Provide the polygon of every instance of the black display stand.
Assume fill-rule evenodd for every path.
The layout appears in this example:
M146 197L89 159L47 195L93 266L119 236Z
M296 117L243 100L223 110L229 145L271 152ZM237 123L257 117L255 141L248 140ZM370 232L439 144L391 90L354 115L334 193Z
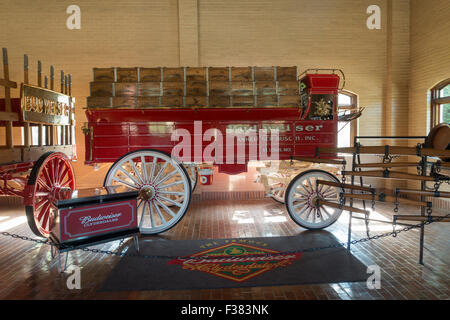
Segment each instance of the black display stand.
M120 186L104 187L84 189L80 189L67 192L64 195L60 195L59 199L55 201L54 205L57 210L67 208L74 208L104 203L111 203L126 200L136 199L138 196L138 191ZM51 252L52 258L57 257L58 261L58 270L63 273L67 268L68 252L117 240L121 240L132 237L136 250L139 251L139 241L138 243L139 228L135 227L129 229L76 239L71 241L61 242L55 234L51 233L49 238L51 241ZM64 264L62 262L62 254L66 253Z

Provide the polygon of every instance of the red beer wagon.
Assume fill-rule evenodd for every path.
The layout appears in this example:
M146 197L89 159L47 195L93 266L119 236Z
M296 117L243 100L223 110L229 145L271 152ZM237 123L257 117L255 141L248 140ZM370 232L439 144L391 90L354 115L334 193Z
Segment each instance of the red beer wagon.
M75 177L71 161L76 159L74 106L75 100L71 95L71 76L61 71L60 92L56 91L54 68L50 66L50 77L42 77L42 66L39 60L37 66L37 85L29 84L28 63L28 56L24 55L24 80L22 84L10 80L7 50L3 47L3 79L0 78L0 85L5 88L4 98L0 99L0 127L4 128L2 140L6 142L0 148L0 196L18 196L23 197L29 226L34 233L39 236L48 237L54 222L54 217L51 212L54 203L58 198L61 191L75 190ZM11 98L11 89L20 89L20 98Z
M139 231L137 227L136 203L137 191L124 187L113 187L76 190L75 177L71 162L76 159L74 106L75 100L71 95L71 76L61 72L61 83L60 92L55 91L54 68L50 66L50 77L43 77L41 61L37 65L37 85L29 85L28 56L24 55L24 81L20 85L10 80L7 50L3 48L3 78L0 78L0 83L5 89L4 99L0 99L0 125L3 129L5 145L1 146L0 159L0 196L23 196L29 228L38 236L49 238L53 249L60 253L102 242L133 236L137 247L136 235ZM12 98L12 89L20 89L19 98ZM61 257L59 253L59 262L61 267Z
M180 221L188 209L193 189L197 182L197 166L203 164L217 165L220 173L235 174L246 172L248 162L253 160L277 163L297 160L314 162L316 147L337 147L338 122L337 97L343 74L341 70L309 70L298 77L297 67L217 67L185 68L94 68L94 81L90 83L91 94L88 98L86 114L88 121L84 126L86 153L85 163L89 165L113 162L104 180L104 186L124 185L139 192L138 203L139 225L141 233L154 234L166 231ZM325 206L316 207L317 196L328 201L339 200L338 186L316 186L316 179L340 182L332 173L316 169L303 172L291 181L285 197L287 210L296 223L304 227L314 229L326 227L335 222L343 209ZM327 159L321 159L321 163L342 164L342 160L336 160L333 154ZM302 193L302 201L297 198Z

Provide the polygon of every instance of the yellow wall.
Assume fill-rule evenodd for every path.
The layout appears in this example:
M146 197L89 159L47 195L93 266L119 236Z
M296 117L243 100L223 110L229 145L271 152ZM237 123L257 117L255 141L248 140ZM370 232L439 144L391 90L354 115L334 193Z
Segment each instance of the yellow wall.
M450 2L446 0L437 0L429 1L411 0L411 59L410 86L409 97L410 101L409 118L409 135L425 135L429 132L430 110L428 100L428 94L430 89L441 81L450 77Z
M408 131L409 135L426 135L430 129L430 117L429 90L438 83L450 77L450 1L446 0L420 1L418 0L411 0L411 37L410 41L411 49L411 57L410 86L409 95L410 105L408 114L409 124ZM444 202L440 199L439 206L450 210L450 201ZM450 191L450 188L444 184L441 190ZM418 187L418 184L408 183L412 187Z

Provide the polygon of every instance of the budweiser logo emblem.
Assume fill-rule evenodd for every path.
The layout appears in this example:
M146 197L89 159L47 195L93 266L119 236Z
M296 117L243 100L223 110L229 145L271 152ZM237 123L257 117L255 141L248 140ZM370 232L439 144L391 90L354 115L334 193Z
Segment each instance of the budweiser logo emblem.
M118 213L111 213L106 215L98 214L100 215L94 217L90 216L86 216L79 218L79 219L84 228L88 227L101 224L116 222L118 221L118 218L123 214L120 212Z
M291 254L281 254L277 251L237 242L232 242L227 244L196 253L185 258L176 259L170 260L168 264L179 265L185 270L200 271L238 282L242 282L261 274L274 269L290 265L293 261L301 257L301 253ZM204 259L198 258L203 256Z

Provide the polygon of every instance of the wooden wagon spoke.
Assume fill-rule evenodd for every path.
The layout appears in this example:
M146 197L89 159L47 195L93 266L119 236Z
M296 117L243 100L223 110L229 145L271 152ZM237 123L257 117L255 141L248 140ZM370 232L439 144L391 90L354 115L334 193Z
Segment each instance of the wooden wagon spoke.
M325 197L331 197L335 195L337 195L337 194L336 190L331 190L325 193L322 193L322 196Z
M322 212L320 207L317 208L318 213L318 217L319 217L321 221L325 221L324 216L323 218Z
M39 198L43 197L47 197L52 193L48 192L45 192L39 191L35 193L35 196Z
M36 211L40 211L40 210L43 206L43 205L49 201L47 200L49 199L45 198L44 199L40 201L35 204L35 209Z
M155 157L153 157L153 160L150 174L148 178L148 182L153 182L153 177L155 172L155 168L157 163L157 158Z
M170 203L179 207L182 207L182 203L181 205L180 203L173 200L165 197L163 196L158 196L158 198Z
M317 185L316 183L316 187L318 191L318 192L322 192L322 191L324 187L324 185Z
M184 193L183 192L169 191L158 191L158 193L163 194L176 195L180 196L184 196Z
M52 184L51 186L52 179L50 177L50 173L49 175L47 167L44 167L43 170L43 175L47 185L50 184L49 186L51 190Z
M160 170L156 176L151 182L154 183L156 181L158 181L159 177L165 170L169 163L170 162L166 161L163 166Z
M63 184L61 183L65 180L64 179L67 175L69 171L69 168L65 166L63 166L63 172L62 172L58 181L59 184Z
M294 209L296 209L301 206L305 206L305 202L307 201L302 201L298 204L293 206Z
M61 184L61 187L66 187L70 185L73 181L72 177L71 179L70 177L68 180Z
M318 214L318 210L319 209L315 208L313 210L312 220L314 220L311 222L315 223L316 222L316 218Z
M306 206L304 206L303 209L302 208L299 212L295 213L299 216L300 216L309 208Z
M141 218L139 224L139 228L141 228L144 221L145 214L146 210L147 201L141 200L138 206L138 209L143 203L143 210L142 208Z
M159 186L158 184L157 189L159 190L163 189L167 189L168 188L176 185L183 184L183 181L179 180L181 181L176 181L176 182L165 185Z
M134 160L133 162L131 158L129 161L128 161L134 172L136 176L136 177L141 181L137 183L139 184L143 184L145 183L134 162Z
M59 184L64 177L62 175L65 167L64 165L64 161L60 159L59 158L57 162L58 164L56 172L56 177L55 181Z
M336 193L335 196L329 195L331 196L322 197L326 200L337 200L338 198Z
M311 183L309 177L307 180L308 185L311 189L312 192L315 192L316 191Z
M326 185L320 184L320 185L322 188L322 190L324 186L325 187L327 188L321 191L322 193L326 193L327 191L331 189L331 190L335 190L331 188L333 187Z
M47 209L45 214L44 215L43 220L41 225L44 230L49 230L47 223L49 222L50 214L50 205L48 209Z
M46 189L47 191L51 191L51 187L46 184L46 182L39 177L37 180L37 184L42 187Z
M311 213L313 209L312 207L309 207L308 210L305 220L309 220L307 219L309 218Z
M276 192L279 191L283 189L283 187L278 187L271 189L274 191L272 192Z
M157 204L156 203L155 201L154 205L158 214L158 215L160 218L162 222L162 224L166 224L167 222L163 216ZM157 200L162 206L162 203L157 199Z
M332 217L331 216L327 209L323 206L321 207L324 212L328 215L328 218Z
M302 182L299 186L300 186L305 190L307 194L310 194L312 192L308 190L303 184Z
M161 184L161 183L166 181L177 173L179 171L176 169L170 172L170 173L166 175L162 178L159 180L154 182L156 183L153 184L157 185Z
M153 210L152 203L151 201L148 201L149 210L150 222L151 227L153 228L155 227L154 216Z
M134 178L125 170L121 167L117 168L123 173L133 182L136 187L139 187L141 184Z
M307 198L308 196L308 195L301 192L297 190L296 190L293 192L301 195L301 197Z
M113 180L126 185L134 189L139 189L138 186L132 185L127 182L124 181L116 177L111 178L113 179Z
M162 208L163 208L173 217L177 216L176 215L175 213L162 202L157 198L156 199L156 200ZM156 204L155 202L155 206L156 208Z
M147 171L147 164L145 160L145 156L141 155L141 167L142 179L144 184L150 182Z
M42 218L45 213L49 208L50 207L50 203L51 202L47 201L46 202L42 207L37 216L38 221L41 221Z
M52 169L53 181L56 183L58 181L59 165L58 159L54 159L51 163L52 163Z

